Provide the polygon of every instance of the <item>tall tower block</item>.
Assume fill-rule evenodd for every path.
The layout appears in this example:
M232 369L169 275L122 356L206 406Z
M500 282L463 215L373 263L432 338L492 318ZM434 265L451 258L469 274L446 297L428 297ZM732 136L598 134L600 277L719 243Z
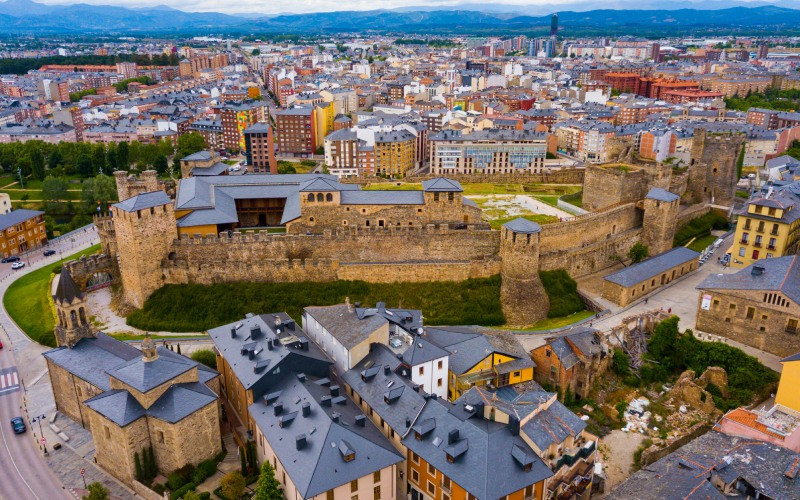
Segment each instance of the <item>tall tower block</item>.
M118 254L118 261L125 302L140 309L147 297L163 285L161 262L168 254L170 245L177 235L176 222L172 201L163 190L140 194L113 205L111 209L118 246L127 250Z
M507 323L514 325L529 325L546 317L549 309L549 299L539 277L539 244L541 227L536 223L522 218L518 218L503 225L501 232L500 254L502 262L501 267L501 299L503 310Z
M642 241L648 247L650 255L656 255L671 249L676 229L680 198L675 194L660 188L651 188L643 201L644 211Z

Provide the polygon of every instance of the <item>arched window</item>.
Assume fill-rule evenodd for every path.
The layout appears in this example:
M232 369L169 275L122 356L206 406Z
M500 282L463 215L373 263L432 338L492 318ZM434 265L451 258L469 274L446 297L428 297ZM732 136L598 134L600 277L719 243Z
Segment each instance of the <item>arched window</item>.
M309 193L307 198L309 202L313 202L314 200L314 195L313 193Z
M319 202L325 201L322 193L317 193L316 197L316 201Z
M330 202L333 201L333 197L331 193L327 193L326 196L326 201Z
M85 312L85 310L82 306L79 310L79 316L81 324L81 325L85 325L87 324L87 320Z
M78 328L78 322L77 315L75 310L71 310L70 313L71 321L73 329L74 328Z

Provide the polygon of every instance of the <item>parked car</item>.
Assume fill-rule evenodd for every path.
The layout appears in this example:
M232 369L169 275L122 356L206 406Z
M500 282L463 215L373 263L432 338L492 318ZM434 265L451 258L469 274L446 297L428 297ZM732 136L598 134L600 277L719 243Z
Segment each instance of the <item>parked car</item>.
M14 262L11 267L14 269L14 270L23 268L26 265L22 262Z
M48 250L44 250L43 255L46 256L54 255L56 252L55 250L51 249L46 249Z
M0 262L5 263L15 262L20 260L20 257L16 256L8 256L10 257L3 258Z
M11 423L14 433L18 434L26 432L26 427L24 421L21 417L16 417L11 419Z

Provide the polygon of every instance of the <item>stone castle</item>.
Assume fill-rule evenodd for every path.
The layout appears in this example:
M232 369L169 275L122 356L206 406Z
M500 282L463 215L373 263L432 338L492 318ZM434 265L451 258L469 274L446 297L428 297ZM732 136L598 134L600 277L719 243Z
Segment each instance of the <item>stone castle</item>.
M508 324L528 325L546 316L549 303L538 276L539 271L564 269L574 278L593 273L618 263L637 241L646 244L653 255L670 249L677 225L684 221L679 198L663 196L665 189L677 193L696 208L719 202L735 183L735 162L739 145L718 160L698 162L683 173L665 165L616 165L587 168L584 180L584 206L594 211L571 220L539 226L522 218L506 224L500 231L489 228L476 204L464 197L459 182L442 178L426 180L421 191L368 191L323 174L289 175L197 176L181 180L174 200L161 190L154 175L145 172L139 180L117 172L118 191L130 197L113 206L110 215L96 218L104 252L116 261L126 303L137 308L156 290L166 284L248 281L287 282L349 280L381 282L457 281L500 274L502 278L501 298ZM713 138L697 153L707 157L731 139Z

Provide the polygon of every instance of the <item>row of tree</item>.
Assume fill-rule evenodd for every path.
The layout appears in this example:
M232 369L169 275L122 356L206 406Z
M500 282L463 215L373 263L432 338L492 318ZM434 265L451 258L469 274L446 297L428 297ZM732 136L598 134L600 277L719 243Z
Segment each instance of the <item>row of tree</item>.
M161 54L152 56L144 54L119 54L106 56L96 55L53 56L38 58L14 58L0 59L0 74L24 74L31 70L38 69L45 65L113 65L119 62L134 62L141 66L177 66L180 58L175 54Z

